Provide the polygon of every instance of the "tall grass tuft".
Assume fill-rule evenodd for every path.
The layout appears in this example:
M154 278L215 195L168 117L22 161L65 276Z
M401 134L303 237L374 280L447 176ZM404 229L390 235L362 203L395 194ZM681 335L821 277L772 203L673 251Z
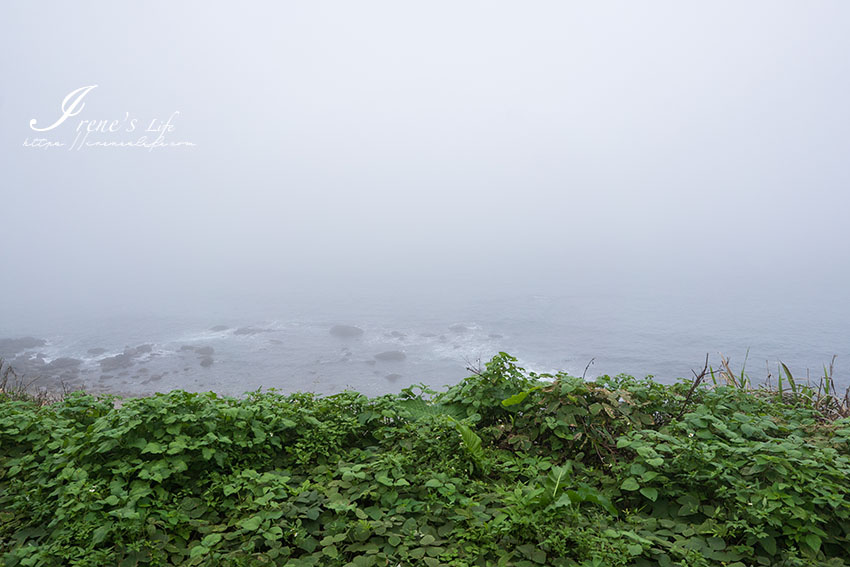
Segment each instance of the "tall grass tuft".
M4 359L0 358L0 401L26 401L41 406L61 401L67 392L64 387L61 393L50 392L46 389L35 387L39 377L28 378L17 373Z
M829 364L824 366L823 374L815 385L807 376L805 382L795 378L788 366L780 361L777 366L777 386L773 386L769 369L764 382L756 387L749 376L745 373L746 359L739 373L732 370L729 359L721 355L721 367L717 372L712 368L710 373L714 387L724 385L744 390L755 395L771 399L779 403L810 408L818 411L822 419L829 421L850 416L850 387L844 392L843 396L838 394L835 383L834 373L836 356L833 356Z

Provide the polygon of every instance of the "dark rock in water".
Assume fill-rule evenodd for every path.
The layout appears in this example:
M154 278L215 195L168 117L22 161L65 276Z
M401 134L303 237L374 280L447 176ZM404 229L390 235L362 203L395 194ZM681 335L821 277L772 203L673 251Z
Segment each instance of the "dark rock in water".
M393 331L387 335L390 337L393 338L401 339L405 339L407 335L398 331Z
M234 335L252 335L267 332L271 331L267 329L259 329L252 327L241 327L234 330Z
M110 380L114 378L114 376L112 375L106 374L102 374L99 379L102 380Z
M401 374L393 373L390 374L388 374L384 377L389 381L394 382L403 376Z
M81 365L82 361L74 358L62 357L54 360L45 366L45 370L51 371L55 371L75 369Z
M201 366L205 368L210 367L213 363L214 362L212 357L210 356L204 356L200 361L200 366Z
M499 334L489 334L488 337L492 339L502 339L503 337L503 335Z
M81 383L79 373L78 371L65 371L53 377L53 378L61 383Z
M361 337L364 333L364 331L356 326L344 325L334 325L329 332L333 337L348 339Z
M164 375L165 374L155 374L157 375L152 375L149 380L152 381L157 381L161 380Z
M103 348L93 348L88 350L87 353L88 354L92 356L98 356L103 354L107 352L107 350Z
M214 354L214 348L209 346L205 346L203 347L199 347L195 349L195 352L200 355L205 356L210 356Z
M269 343L273 344L278 345L284 344L282 340L276 339L269 339Z
M100 361L101 366L103 367L104 363L110 364L117 363L122 363L122 361L129 361L124 363L126 367L133 364L133 360L134 358L143 354L147 354L152 352L152 344L143 344L134 348L127 346L121 354L105 358Z
M132 355L125 352L121 354L105 358L99 361L100 366L102 371L108 372L120 369L131 367L135 362Z
M421 336L427 338L432 338L437 336L436 334L432 333L422 333Z
M456 324L449 327L448 326L449 330L450 330L456 333L464 333L469 332L470 329L464 325L460 324Z
M26 376L35 377L32 375L41 374L45 365L44 360L33 358L31 353L27 353L4 359L5 362L8 363L9 367L14 369L18 376ZM1 353L0 358L3 358Z
M399 351L387 351L374 355L375 359L383 361L402 361L406 359L406 353Z
M182 345L179 350L182 351L195 351L195 347L190 345Z
M220 332L225 331L229 329L229 327L225 325L217 325L213 327L210 330L214 332Z
M43 346L44 346L48 343L44 340L31 337L24 337L15 339L9 338L0 339L0 355L9 356L28 349L32 349Z
M148 373L149 371L149 369L145 367L143 367L138 370L139 373Z
M373 366L377 364L377 361L375 360L367 360L363 362L368 365Z

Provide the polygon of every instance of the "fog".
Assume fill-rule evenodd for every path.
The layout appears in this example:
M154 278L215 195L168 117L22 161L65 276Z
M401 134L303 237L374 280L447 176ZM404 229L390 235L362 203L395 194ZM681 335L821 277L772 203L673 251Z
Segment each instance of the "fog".
M5 3L0 10L0 194L3 211L0 268L0 327L11 336L28 321L52 322L119 310L161 315L213 306L341 304L383 300L414 310L490 298L604 291L614 297L659 293L686 303L741 304L763 296L768 307L817 297L823 314L842 298L848 271L848 148L850 144L850 6L845 2L533 2L170 2L149 0L142 4L82 2ZM174 127L164 139L195 145L167 147L71 147L82 120L128 123L137 117L138 131L94 133L92 141L134 141L151 122L171 119ZM92 84L80 112L50 131L37 132L59 120L68 93ZM63 142L63 147L24 147L38 137Z

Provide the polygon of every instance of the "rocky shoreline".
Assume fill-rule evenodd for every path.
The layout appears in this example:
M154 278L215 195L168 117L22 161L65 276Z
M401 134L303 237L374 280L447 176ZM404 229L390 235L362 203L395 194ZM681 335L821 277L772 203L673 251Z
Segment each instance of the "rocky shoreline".
M198 371L204 376L203 369L208 369L228 358L209 344L170 344L166 346L155 343L128 345L119 350L100 347L88 348L83 355L61 356L68 353L55 347L48 339L29 336L0 339L0 359L13 369L23 382L46 391L70 391L82 389L95 393L108 393L122 395L138 395L144 391L160 389L159 382L172 374L172 380L163 382L162 388ZM378 335L384 343L370 353L363 339L369 334L363 329L354 325L338 324L327 328L328 348L336 352L339 361L360 363L372 368L369 372L389 383L394 383L404 376L403 369L409 356L404 345L408 335L399 331L388 331ZM285 347L285 341L274 337L275 329L249 326L237 327L218 325L209 328L210 332L229 338L243 340L257 338L269 347ZM422 335L451 346L451 336L459 336L470 331L462 325L451 325L445 335ZM385 349L395 342L399 348ZM204 388L204 382L201 377L198 386Z

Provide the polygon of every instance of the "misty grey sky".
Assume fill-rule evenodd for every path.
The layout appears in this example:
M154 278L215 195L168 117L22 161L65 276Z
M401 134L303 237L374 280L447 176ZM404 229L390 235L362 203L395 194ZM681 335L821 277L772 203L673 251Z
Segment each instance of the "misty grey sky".
M0 250L0 312L85 304L177 301L232 294L378 289L389 292L558 291L569 285L618 286L665 284L687 286L708 274L709 287L762 286L780 280L805 294L850 274L847 228L850 126L850 4L843 2L389 2L147 2L7 2L0 9L0 197L4 212ZM196 143L193 148L23 148L23 140L36 138L30 119L47 126L59 117L62 99L74 89L95 84L82 111L49 134L68 143L81 119L165 119L179 110L170 139ZM132 140L138 135L108 134L100 139Z

